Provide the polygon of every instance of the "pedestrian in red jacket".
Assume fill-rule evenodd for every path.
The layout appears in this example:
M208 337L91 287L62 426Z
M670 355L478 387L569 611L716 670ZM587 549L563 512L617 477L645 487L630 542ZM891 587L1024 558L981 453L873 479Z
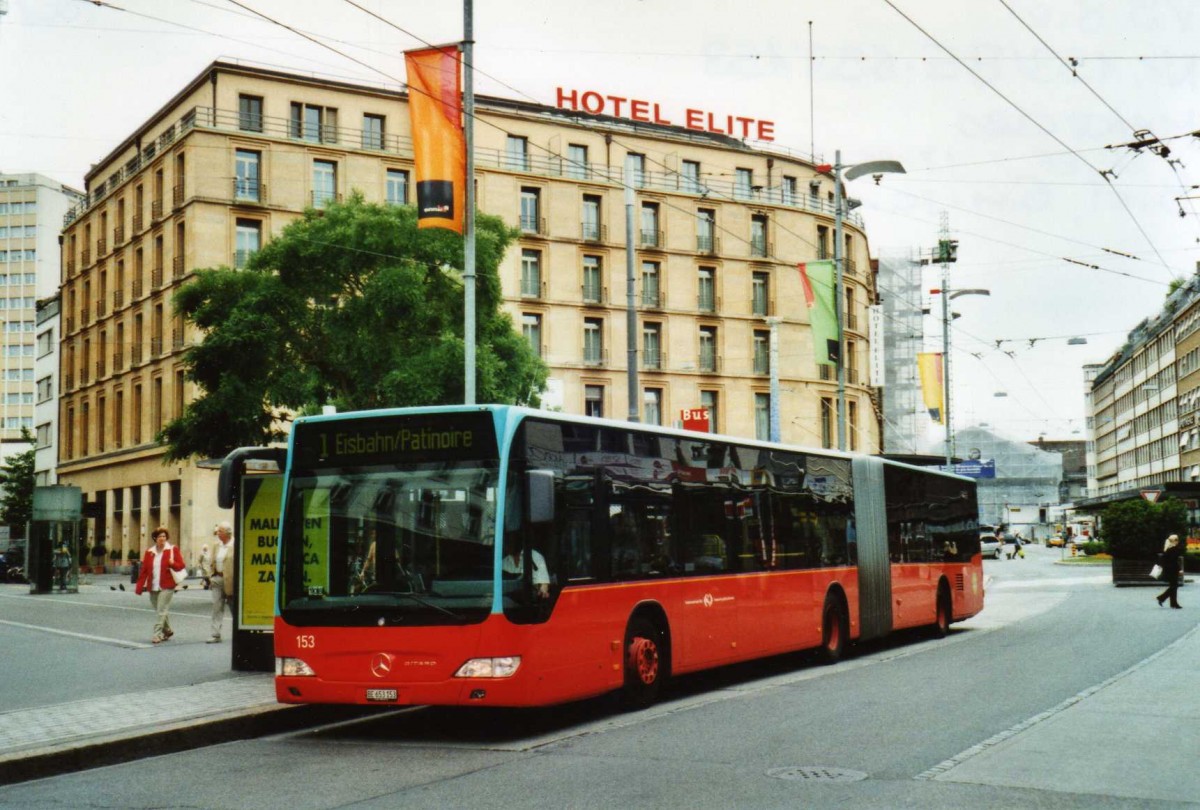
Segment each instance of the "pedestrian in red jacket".
M169 610L177 582L186 578L186 566L178 549L169 543L169 531L164 527L157 527L152 534L154 544L145 553L142 561L140 575L135 590L138 595L149 590L151 603L156 613L152 642L158 644L171 638L174 634L169 622Z

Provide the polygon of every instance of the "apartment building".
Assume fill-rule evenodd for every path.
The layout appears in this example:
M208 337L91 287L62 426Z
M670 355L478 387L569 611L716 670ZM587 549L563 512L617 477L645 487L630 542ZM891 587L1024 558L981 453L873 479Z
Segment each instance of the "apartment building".
M779 319L778 369L782 439L799 445L835 445L836 375L817 365L797 263L833 256L833 182L807 159L722 135L481 96L475 126L478 205L521 231L500 269L506 309L551 370L543 404L570 412L622 418L627 414L625 186L635 187L635 255L640 412L644 421L672 425L683 408L709 407L714 431L766 438L771 401L768 317ZM144 548L154 525L168 525L190 555L209 537L217 512L213 472L196 463L166 465L154 437L197 394L183 378L182 351L200 338L171 308L171 293L200 267L244 265L247 257L310 207L319 208L356 191L375 203L412 204L412 151L406 94L393 89L325 80L216 61L94 167L87 177L87 197L70 212L64 234L59 481L80 486L99 511L93 530L112 549ZM844 230L848 447L868 452L879 449L879 425L866 371L868 307L876 297L861 218L852 211Z
M53 296L58 287L60 256L58 238L65 214L84 195L43 175L32 173L0 173L0 306L3 324L0 328L0 457L29 448L20 436L23 428L35 435L40 474L53 469L53 414L43 414L45 403L54 403L55 388L34 369L36 364L57 356L57 331L39 319L37 302ZM46 373L52 377L56 366L50 365ZM38 483L50 483L42 475ZM38 403L44 406L35 414Z

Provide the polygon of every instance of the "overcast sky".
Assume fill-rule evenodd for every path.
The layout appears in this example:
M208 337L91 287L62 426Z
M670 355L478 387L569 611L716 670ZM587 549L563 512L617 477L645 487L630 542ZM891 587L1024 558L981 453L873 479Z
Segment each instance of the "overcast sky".
M899 159L909 173L854 180L849 192L861 199L872 253L929 249L936 243L943 214L960 245L951 288L990 288L991 297L963 296L952 333L955 424L959 428L982 423L1017 439L1083 438L1083 364L1105 362L1140 320L1158 312L1171 278L1191 276L1200 257L1200 201L1182 200L1200 180L1200 144L1188 134L1200 128L1200 3L1193 0L889 0L847 0L819 3L794 0L610 0L601 4L572 0L476 0L475 9L477 92L554 104L557 86L659 101L665 111L692 108L775 121L776 145L831 161L839 148L845 163ZM8 15L0 17L0 172L36 171L82 189L84 173L213 60L230 57L352 80L400 85L404 77L401 50L462 39L462 5L446 0L123 0L97 5L90 0L8 0ZM1108 147L1133 142L1137 130L1148 130L1170 148L1169 156ZM940 350L940 317L926 322L929 350ZM248 10L259 12L328 44L324 48ZM931 272L925 289L941 284Z

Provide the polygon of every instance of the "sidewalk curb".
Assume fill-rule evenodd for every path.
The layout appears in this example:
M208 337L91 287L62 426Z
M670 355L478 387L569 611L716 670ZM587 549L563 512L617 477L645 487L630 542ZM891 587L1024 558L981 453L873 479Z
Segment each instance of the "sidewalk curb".
M275 705L268 704L237 710L212 718L179 721L148 732L136 729L81 741L77 745L51 746L14 752L0 757L0 786L127 762L157 755L175 753L225 742L248 739L293 731L344 717L346 707Z

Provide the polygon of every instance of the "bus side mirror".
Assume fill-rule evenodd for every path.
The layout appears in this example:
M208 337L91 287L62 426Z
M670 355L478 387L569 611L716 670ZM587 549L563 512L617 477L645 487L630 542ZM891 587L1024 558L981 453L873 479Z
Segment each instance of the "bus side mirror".
M554 473L550 470L529 470L526 474L526 490L528 494L528 508L529 522L535 524L553 522L555 514Z

